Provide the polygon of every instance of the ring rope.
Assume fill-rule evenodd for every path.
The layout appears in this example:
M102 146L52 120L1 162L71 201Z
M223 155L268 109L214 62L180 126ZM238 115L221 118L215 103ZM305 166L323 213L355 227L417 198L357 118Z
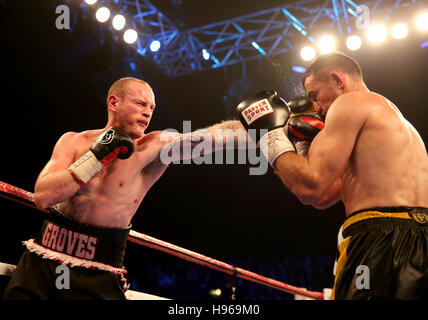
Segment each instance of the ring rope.
M318 300L323 300L323 292L310 291L300 288L269 278L257 274L244 269L234 267L231 265L178 246L132 230L129 231L128 241L154 249L204 266L230 275L234 275L240 278L292 294L296 294ZM24 190L1 181L0 182L0 196L7 199L20 203L46 213L51 211L39 208L34 204L34 194Z

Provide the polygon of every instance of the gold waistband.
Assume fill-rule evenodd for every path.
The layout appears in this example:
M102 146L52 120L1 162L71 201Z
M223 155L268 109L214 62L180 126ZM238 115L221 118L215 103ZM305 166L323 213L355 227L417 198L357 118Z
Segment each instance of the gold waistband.
M408 212L390 212L370 211L364 211L348 217L343 224L342 228L342 232L343 231L351 225L360 221L367 220L367 219L384 218L406 219L408 219L413 220L413 219L409 214Z

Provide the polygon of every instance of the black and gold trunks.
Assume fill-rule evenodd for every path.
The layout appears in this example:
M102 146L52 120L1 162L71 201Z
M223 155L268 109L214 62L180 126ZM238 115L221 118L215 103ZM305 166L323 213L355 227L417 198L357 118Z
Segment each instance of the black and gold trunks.
M338 258L336 262L336 276L331 299L404 299L408 300L419 299L428 299L428 209L413 207L382 207L362 210L356 212L348 216L341 227L340 242L338 246Z

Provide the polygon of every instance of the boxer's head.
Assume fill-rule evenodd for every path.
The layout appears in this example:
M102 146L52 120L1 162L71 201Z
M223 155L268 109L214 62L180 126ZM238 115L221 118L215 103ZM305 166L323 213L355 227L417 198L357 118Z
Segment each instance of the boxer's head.
M136 139L142 136L149 124L155 108L155 99L153 91L149 84L147 82L134 78L122 78L117 81L110 87L107 98L108 116L110 125L117 126L125 130L131 138Z
M313 102L317 112L325 115L333 102L339 96L344 93L367 89L363 81L361 68L355 60L343 53L338 52L326 54L320 56L315 60L310 65L303 76L302 83L309 97Z

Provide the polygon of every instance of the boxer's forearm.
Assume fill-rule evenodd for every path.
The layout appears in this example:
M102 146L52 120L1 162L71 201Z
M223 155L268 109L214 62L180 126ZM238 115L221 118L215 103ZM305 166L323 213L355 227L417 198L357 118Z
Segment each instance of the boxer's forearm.
M34 201L36 205L40 208L47 208L51 206L64 201L68 199L74 195L81 187L81 186L68 170L65 169L60 171L53 173L48 174L44 176L40 176L37 181L35 186L34 197Z
M184 134L172 134L169 139L161 138L169 141L160 149L159 158L162 163L168 163L173 161L190 159L195 158L221 150L254 148L257 146L252 142L247 133L239 121L235 121L231 120L222 122L203 129Z
M310 205L320 202L321 198L319 195L319 183L314 172L311 170L308 159L302 156L297 155L295 152L287 152L278 157L274 164L276 169L275 172L284 184L293 194L297 196L302 203Z
M216 151L218 149L242 149L251 148L251 140L248 135L247 130L243 126L240 121L236 120L228 120L211 126L206 128L210 133L213 143L213 151Z
M212 130L219 129L223 130L230 129L233 131L239 130L241 129L245 130L240 121L236 120L227 120L213 125L206 128L207 129L211 131Z

